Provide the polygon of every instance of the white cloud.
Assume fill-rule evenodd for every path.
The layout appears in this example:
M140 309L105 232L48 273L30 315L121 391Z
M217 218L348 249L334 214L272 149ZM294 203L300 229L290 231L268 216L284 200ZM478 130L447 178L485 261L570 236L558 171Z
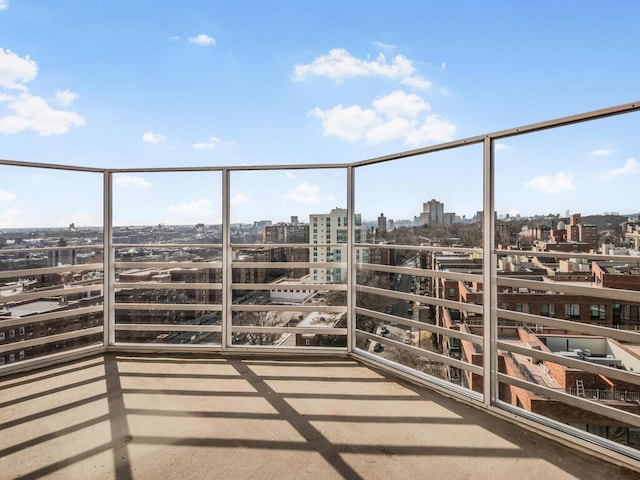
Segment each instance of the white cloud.
M376 98L372 103L377 113L385 116L389 118L416 118L420 113L430 110L430 105L421 97L415 94L408 94L402 90L397 90L386 96Z
M67 89L63 91L55 91L55 98L54 102L61 106L69 106L74 100L78 98L78 94L74 93Z
M8 0L0 0L0 10L4 10L8 8L9 4L8 5Z
M7 90L16 90L20 93L0 93L0 104L5 103L8 110L14 113L0 117L0 133L9 134L17 133L27 130L32 130L42 135L49 135L65 133L73 126L80 126L85 124L84 118L74 112L54 109L42 96L32 95L25 84L36 78L38 71L37 64L27 56L21 57L7 49L0 48L0 88ZM78 95L66 89L65 91L56 91L54 102L64 106L69 105Z
M16 194L12 192L7 191L0 188L0 201L3 202L9 202L15 200L16 196Z
M625 175L631 175L635 174L640 173L640 163L633 158L631 158L626 160L625 164L621 167L613 169L602 175L597 178L602 179L610 179L616 176Z
M406 77L401 80L401 83L415 89L420 89L422 90L431 88L431 82L419 76L409 76L411 77Z
M443 70L444 71L446 67L446 63L444 62L442 62L441 65L441 70Z
M442 142L451 140L456 132L456 126L449 121L435 114L421 116L430 110L429 104L420 96L397 90L388 95L376 98L373 102L373 108L364 109L357 105L346 107L339 105L327 110L316 108L310 112L311 116L321 119L324 136L334 136L353 143L363 140L370 144L377 144L385 141L396 140L401 140L410 145L417 145L427 142Z
M250 199L246 194L242 193L237 193L239 194L233 195L230 199L231 206L232 205L236 205L245 204L249 203Z
M400 79L412 76L416 69L410 60L402 55L395 55L390 64L381 52L374 61L359 59L350 55L347 50L340 48L330 50L329 54L318 57L308 64L299 64L294 67L294 81L301 81L310 76L326 77L337 81L341 81L346 78L362 76L374 76L392 79Z
M144 142L157 144L158 143L162 143L167 141L167 137L161 134L155 134L151 131L147 131L149 132L145 132L142 136L142 139Z
M130 175L121 175L116 175L114 181L115 185L122 187L131 187L148 188L153 185L148 181L142 177L138 176Z
M290 172L279 173L278 176L280 178L285 178L289 180L292 180L296 178L296 175Z
M172 35L174 36L169 37L169 41L174 42L174 41L178 41L180 38L180 37L176 35Z
M524 184L525 187L545 193L550 194L556 194L571 190L575 190L575 187L570 176L564 172L560 172L552 176L538 176L533 178Z
M311 185L306 182L302 182L302 183L282 196L283 199L285 199L297 202L312 204L317 204L320 200L320 187L316 185Z
M27 87L24 84L36 78L38 71L37 64L27 56L21 57L12 52L11 50L0 48L0 87L13 90L27 91Z
M435 114L432 114L427 116L423 123L417 128L411 130L405 137L405 143L415 146L426 143L440 143L452 140L457 128L453 123Z
M18 96L4 95L0 94L0 102L6 102L9 109L14 111L15 115L8 115L0 118L0 133L11 134L31 129L41 135L49 135L65 133L73 126L81 126L85 124L84 118L74 112L53 109L44 98L27 93L23 93Z
M340 104L328 110L323 110L316 108L310 112L311 115L321 119L322 123L324 136L334 136L348 141L354 143L364 138L367 131L377 126L380 122L378 117L375 111L370 109L363 109L355 104L347 108Z
M176 205L169 205L169 213L177 214L181 216L194 217L206 217L212 214L211 208L212 202L206 199L201 198L187 203Z
M336 199L337 198L333 195L327 195L326 198L327 201L335 201Z
M204 34L200 34L195 37L189 37L188 42L196 44L202 46L216 45L216 40L212 37L208 35Z
M406 136L407 132L411 130L410 122L404 118L394 118L372 128L365 132L366 142L370 144L377 144L392 140Z
M598 149L591 152L592 155L597 156L610 156L615 150L611 148L607 148L609 149Z
M223 142L222 141L222 140L216 137L212 137L204 142L200 142L193 144L193 148L198 149L211 149L215 148L215 146Z

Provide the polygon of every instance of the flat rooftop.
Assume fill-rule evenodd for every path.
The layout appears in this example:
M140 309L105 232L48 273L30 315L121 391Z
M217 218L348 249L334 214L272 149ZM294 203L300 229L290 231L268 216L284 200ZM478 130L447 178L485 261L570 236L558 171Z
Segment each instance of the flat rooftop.
M107 354L0 379L0 453L2 478L107 479L215 478L226 479L479 479L637 479L639 475L524 429L481 410L367 366L351 358L205 358L200 356Z

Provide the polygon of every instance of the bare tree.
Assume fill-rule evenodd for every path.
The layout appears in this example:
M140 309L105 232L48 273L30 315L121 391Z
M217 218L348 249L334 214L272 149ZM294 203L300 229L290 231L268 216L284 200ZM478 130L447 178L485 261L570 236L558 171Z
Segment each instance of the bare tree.
M275 312L262 311L257 312L238 312L238 315L234 317L233 321L234 325L241 326L272 327L277 325L277 316L273 314ZM278 338L279 334L271 332L237 332L233 334L233 344L263 345L273 345Z

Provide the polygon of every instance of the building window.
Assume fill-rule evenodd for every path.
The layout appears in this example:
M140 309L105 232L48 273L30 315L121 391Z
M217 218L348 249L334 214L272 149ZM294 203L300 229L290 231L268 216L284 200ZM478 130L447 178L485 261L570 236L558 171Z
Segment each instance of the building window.
M24 335L25 333L25 327L20 327L19 330L19 335Z
M578 304L566 304L565 307L565 317L569 319L579 319L580 317L580 305Z
M9 357L9 363L15 362L15 354L10 354Z
M0 341L6 340L5 339L5 334L4 332L0 332Z
M15 329L14 331L13 329L9 331L9 338L14 338L15 336Z
M19 351L19 359L23 359L25 358L25 354L24 350L20 350L22 351Z
M541 304L540 307L540 315L542 316L551 317L555 317L556 313L556 305L554 304Z
M606 318L605 309L605 305L599 304L592 304L590 307L590 318L592 319L596 319L605 320Z
M528 303L516 303L515 311L525 313L530 313L530 304Z
M452 287L451 286L448 290L448 296L451 297L455 297L456 289Z

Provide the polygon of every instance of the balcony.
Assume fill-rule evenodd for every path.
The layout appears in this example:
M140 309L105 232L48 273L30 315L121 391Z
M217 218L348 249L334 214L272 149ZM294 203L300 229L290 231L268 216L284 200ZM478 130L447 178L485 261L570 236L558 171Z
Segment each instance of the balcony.
M437 478L466 478L480 474L494 478L581 478L604 475L630 479L640 471L640 347L640 291L637 247L620 252L579 243L549 242L541 227L507 248L499 239L510 234L494 214L510 183L503 173L511 165L495 146L506 139L525 147L544 143L546 132L566 132L568 145L575 145L575 127L592 134L602 122L635 122L639 106L630 104L350 164L134 169L112 170L0 160L0 178L12 178L19 195L33 195L30 179L45 177L63 192L83 192L83 207L101 213L99 226L48 227L34 224L0 230L0 419L3 433L0 455L15 477L140 478L161 477L170 471L201 477L217 471L226 478L311 476L325 478L421 478L427 470ZM450 166L450 180L462 171L475 179L477 188L462 193L483 208L474 220L459 223L455 232L431 214L440 202L426 202L420 218L426 224L386 233L367 227L360 211L383 211L386 199L370 206L359 193L372 188L420 203L423 193L401 188L404 176L429 173L430 161ZM332 189L332 200L346 207L310 215L306 231L298 221L262 230L261 221L242 223L249 210L241 186L253 185L255 197L282 199L281 209L290 208L290 196L282 195L276 180L303 174ZM154 213L168 196L170 213L196 208L210 216L196 224L157 224ZM171 197L171 185L186 184L207 194L195 203ZM159 196L133 194L124 187L132 184L161 186ZM56 198L41 198L41 219L58 212ZM391 182L382 188L373 181L382 175ZM133 209L136 225L121 221Z

